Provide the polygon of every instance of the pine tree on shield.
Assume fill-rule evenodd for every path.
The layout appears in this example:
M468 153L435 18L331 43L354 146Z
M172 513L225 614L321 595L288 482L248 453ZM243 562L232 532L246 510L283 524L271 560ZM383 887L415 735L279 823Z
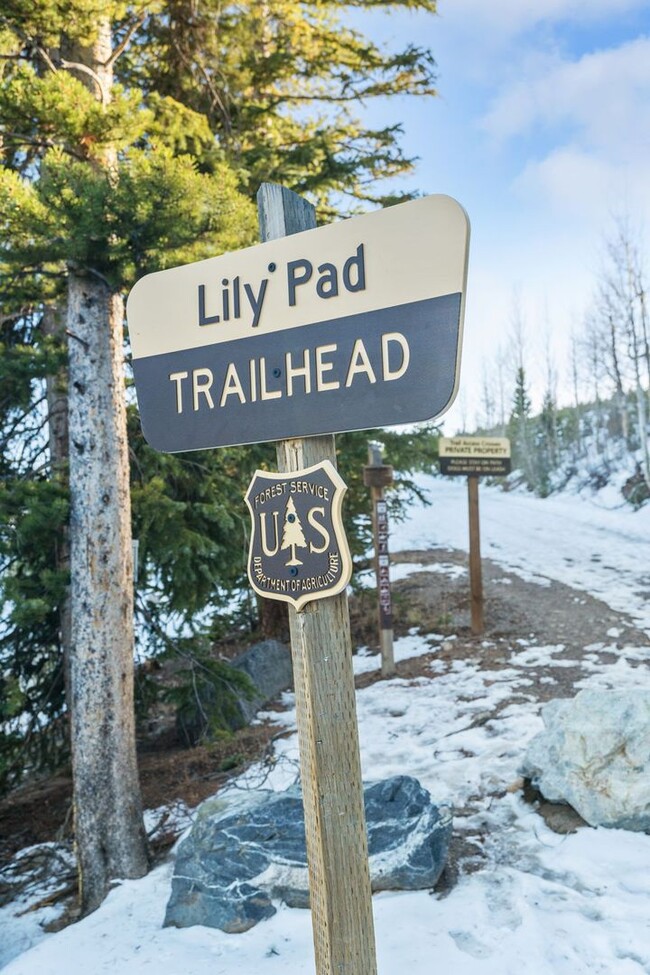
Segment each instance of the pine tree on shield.
M305 539L301 523L296 511L293 499L289 498L285 512L281 550L291 548L291 559L285 564L294 566L304 564L296 557L296 547L307 547L307 543Z

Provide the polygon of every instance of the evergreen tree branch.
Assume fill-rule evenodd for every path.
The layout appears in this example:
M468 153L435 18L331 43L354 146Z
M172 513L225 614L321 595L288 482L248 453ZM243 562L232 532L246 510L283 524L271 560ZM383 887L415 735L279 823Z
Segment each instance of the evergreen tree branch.
M75 62L60 58L56 64L45 48L38 46L37 50L40 56L51 72L56 73L61 69L78 73L83 74L91 78L97 89L102 106L106 106L109 102L109 96L105 89L104 85L95 71L87 65L79 62Z
M147 15L144 10L131 24L128 28L123 38L114 49L109 59L104 62L104 67L111 67L115 62L126 49L137 32L145 22Z
M46 395L43 395L29 405L26 410L22 411L12 424L0 438L0 445L4 451L6 450L20 428L21 424L46 400ZM49 415L45 420L49 420Z

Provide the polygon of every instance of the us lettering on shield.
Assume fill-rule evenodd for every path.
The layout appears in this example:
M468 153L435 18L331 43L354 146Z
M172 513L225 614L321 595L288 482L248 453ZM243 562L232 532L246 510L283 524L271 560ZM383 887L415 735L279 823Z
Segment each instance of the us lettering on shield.
M262 596L292 603L298 611L308 601L334 595L342 591L351 579L352 562L342 523L341 507L346 486L331 461L324 461L309 468L285 474L256 470L245 496L252 520L248 565L249 579L254 590Z

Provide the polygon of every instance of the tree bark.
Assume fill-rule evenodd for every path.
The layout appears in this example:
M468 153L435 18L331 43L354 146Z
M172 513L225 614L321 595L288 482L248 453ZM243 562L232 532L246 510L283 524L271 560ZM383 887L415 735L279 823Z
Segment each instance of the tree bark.
M616 325L614 316L610 313L608 320L611 364L615 387L615 400L619 418L620 432L624 440L626 445L629 445L629 429L626 400L619 360L618 339Z
M79 866L81 908L86 914L102 902L112 878L144 876L148 866L136 761L133 697L133 587L129 484L122 345L123 305L121 297L111 292L103 282L71 274L69 282L69 423L70 449L72 653L71 658L71 721L74 791L75 839Z
M67 370L63 367L57 374L46 377L46 393L48 413L48 432L51 469L53 478L69 484L68 471L69 450L68 445L68 413ZM70 683L69 672L71 637L70 589L68 584L66 595L60 609L60 643L63 660L64 679L68 709L70 705ZM54 305L44 308L41 328L45 336L63 339L65 331L66 311ZM66 525L58 541L56 556L56 566L59 571L69 573L70 563L69 532Z
M74 821L81 907L84 914L98 908L114 878L136 878L145 875L149 865L140 796L135 747L134 686L133 580L130 497L123 355L123 300L96 270L71 267L68 274L69 428L71 588L71 630L70 691ZM89 68L89 74L81 76L104 106L110 101L112 74L110 23L105 18L98 27L97 39L91 47L74 52L74 61ZM87 163L115 179L117 152L109 146L100 158Z
M265 640L272 639L287 641L289 637L289 621L287 604L280 602L260 597L258 601L258 609L261 633Z

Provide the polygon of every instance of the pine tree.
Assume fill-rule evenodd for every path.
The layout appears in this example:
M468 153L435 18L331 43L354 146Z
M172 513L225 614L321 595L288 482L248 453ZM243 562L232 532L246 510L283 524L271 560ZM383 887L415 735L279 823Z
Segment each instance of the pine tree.
M139 802L133 711L133 628L130 512L123 360L123 293L137 274L179 260L202 256L205 248L249 240L253 226L252 209L238 196L234 177L223 164L211 175L200 175L193 160L155 143L156 121L153 111L139 108L140 96L113 83L113 65L137 24L122 20L123 5L104 3L98 20L93 4L78 0L65 7L42 0L5 6L0 20L6 65L0 99L6 167L0 182L0 223L3 229L3 311L19 332L35 315L44 321L51 306L66 307L69 437L71 619L70 702L76 847L78 852L82 910L90 911L100 903L112 878L140 876L147 868L146 846ZM13 606L13 621L19 630L21 606ZM19 557L12 566L12 581L21 570Z
M307 546L301 522L297 514L293 499L290 497L286 506L281 545L281 550L291 548L291 556L286 565L300 565L304 563L296 557L296 548L305 548Z
M512 443L513 457L514 466L521 469L528 487L534 490L536 486L536 479L533 444L533 435L531 411L532 405L528 389L526 373L522 364L516 368L515 383L508 433Z
M411 172L414 160L404 155L400 145L400 124L370 131L354 116L354 107L371 99L403 95L435 95L435 62L430 51L413 44L394 52L384 50L345 23L346 0L243 0L235 5L206 0L199 5L188 0L168 0L160 17L151 17L145 25L149 43L132 47L118 67L122 77L162 104L169 97L207 118L220 151L240 169L251 197L263 181L281 183L317 204L320 221L350 210L350 201L387 205L409 197L407 193L381 192L379 181ZM437 0L381 0L381 8L435 13Z
M536 488L541 497L547 497L551 490L551 478L559 462L557 412L557 406L551 390L547 389L544 395L541 412L535 425Z
M247 0L229 8L210 0L198 6L186 0L165 4L165 16L151 19L144 25L149 42L129 49L116 67L123 81L137 85L161 112L171 98L175 106L181 101L192 117L205 116L214 135L214 144L198 143L202 167L208 171L224 154L240 172L243 189L254 197L261 181L277 181L315 201L321 223L361 202L388 205L409 195L379 192L382 179L411 171L414 161L405 157L399 145L401 131L398 125L376 132L368 131L353 115L355 105L362 99L400 94L433 95L435 64L430 51L413 46L396 53L384 52L342 22L346 5L338 0L295 3L291 0ZM260 612L264 636L279 635L285 622L286 606L262 600ZM366 494L360 491L360 515L350 526L353 547L365 532ZM396 0L386 7L434 12L435 0ZM234 546L217 577L223 580L226 567L243 569L240 544ZM200 470L214 471L221 465L221 451L201 456ZM239 469L250 474L259 463L243 449ZM338 439L342 456L356 451L347 435ZM179 145L194 138L178 133ZM264 465L275 466L270 451ZM193 563L195 575L199 552Z
M22 468L13 465L2 496L0 553L16 570L4 577L11 610L11 627L2 639L13 681L33 683L33 660L44 660L41 691L34 695L34 730L43 714L48 726L64 713L61 647L69 643L67 512L66 364L67 267L90 265L123 293L138 274L241 246L254 238L253 218L234 202L235 183L223 158L233 159L250 195L256 192L258 178L275 178L323 203L321 218L342 207L342 194L387 203L396 197L376 193L379 179L412 167L399 148L399 128L370 134L349 115L359 97L432 93L434 64L430 52L415 48L386 55L366 39L341 27L337 19L342 4L243 3L227 10L217 3L172 3L143 12L124 7L114 20L112 68L118 80L105 107L88 65L74 59L73 46L93 30L94 4L76 0L63 12L53 0L32 4L14 0L0 11L2 152L6 169L0 216L9 248L2 256L2 331L7 340L1 365L4 392L14 387L17 372L31 375L19 407L7 407L2 429L21 445ZM149 451L133 415L129 421L134 526L141 554L137 610L154 643L168 611L191 617L203 599L217 606L229 587L242 585L244 532L237 504L251 470L272 463L270 448L224 452L167 458ZM87 164L102 152L106 133L119 153L119 180L105 180ZM57 434L50 422L50 457L35 429L46 424L39 402L46 381L49 418L60 417ZM433 11L433 0L399 0L392 7ZM41 506L44 514L31 520L49 533L46 538L19 528ZM155 528L154 499L164 504L167 535ZM42 737L35 732L28 739L37 762ZM9 747L10 778L22 757ZM365 531L363 519L355 519L352 543ZM38 578L42 601L29 596ZM69 20L76 26L73 38L63 36ZM51 506L52 489L58 490L62 503ZM355 453L343 437L340 451ZM38 193L29 192L37 175Z

